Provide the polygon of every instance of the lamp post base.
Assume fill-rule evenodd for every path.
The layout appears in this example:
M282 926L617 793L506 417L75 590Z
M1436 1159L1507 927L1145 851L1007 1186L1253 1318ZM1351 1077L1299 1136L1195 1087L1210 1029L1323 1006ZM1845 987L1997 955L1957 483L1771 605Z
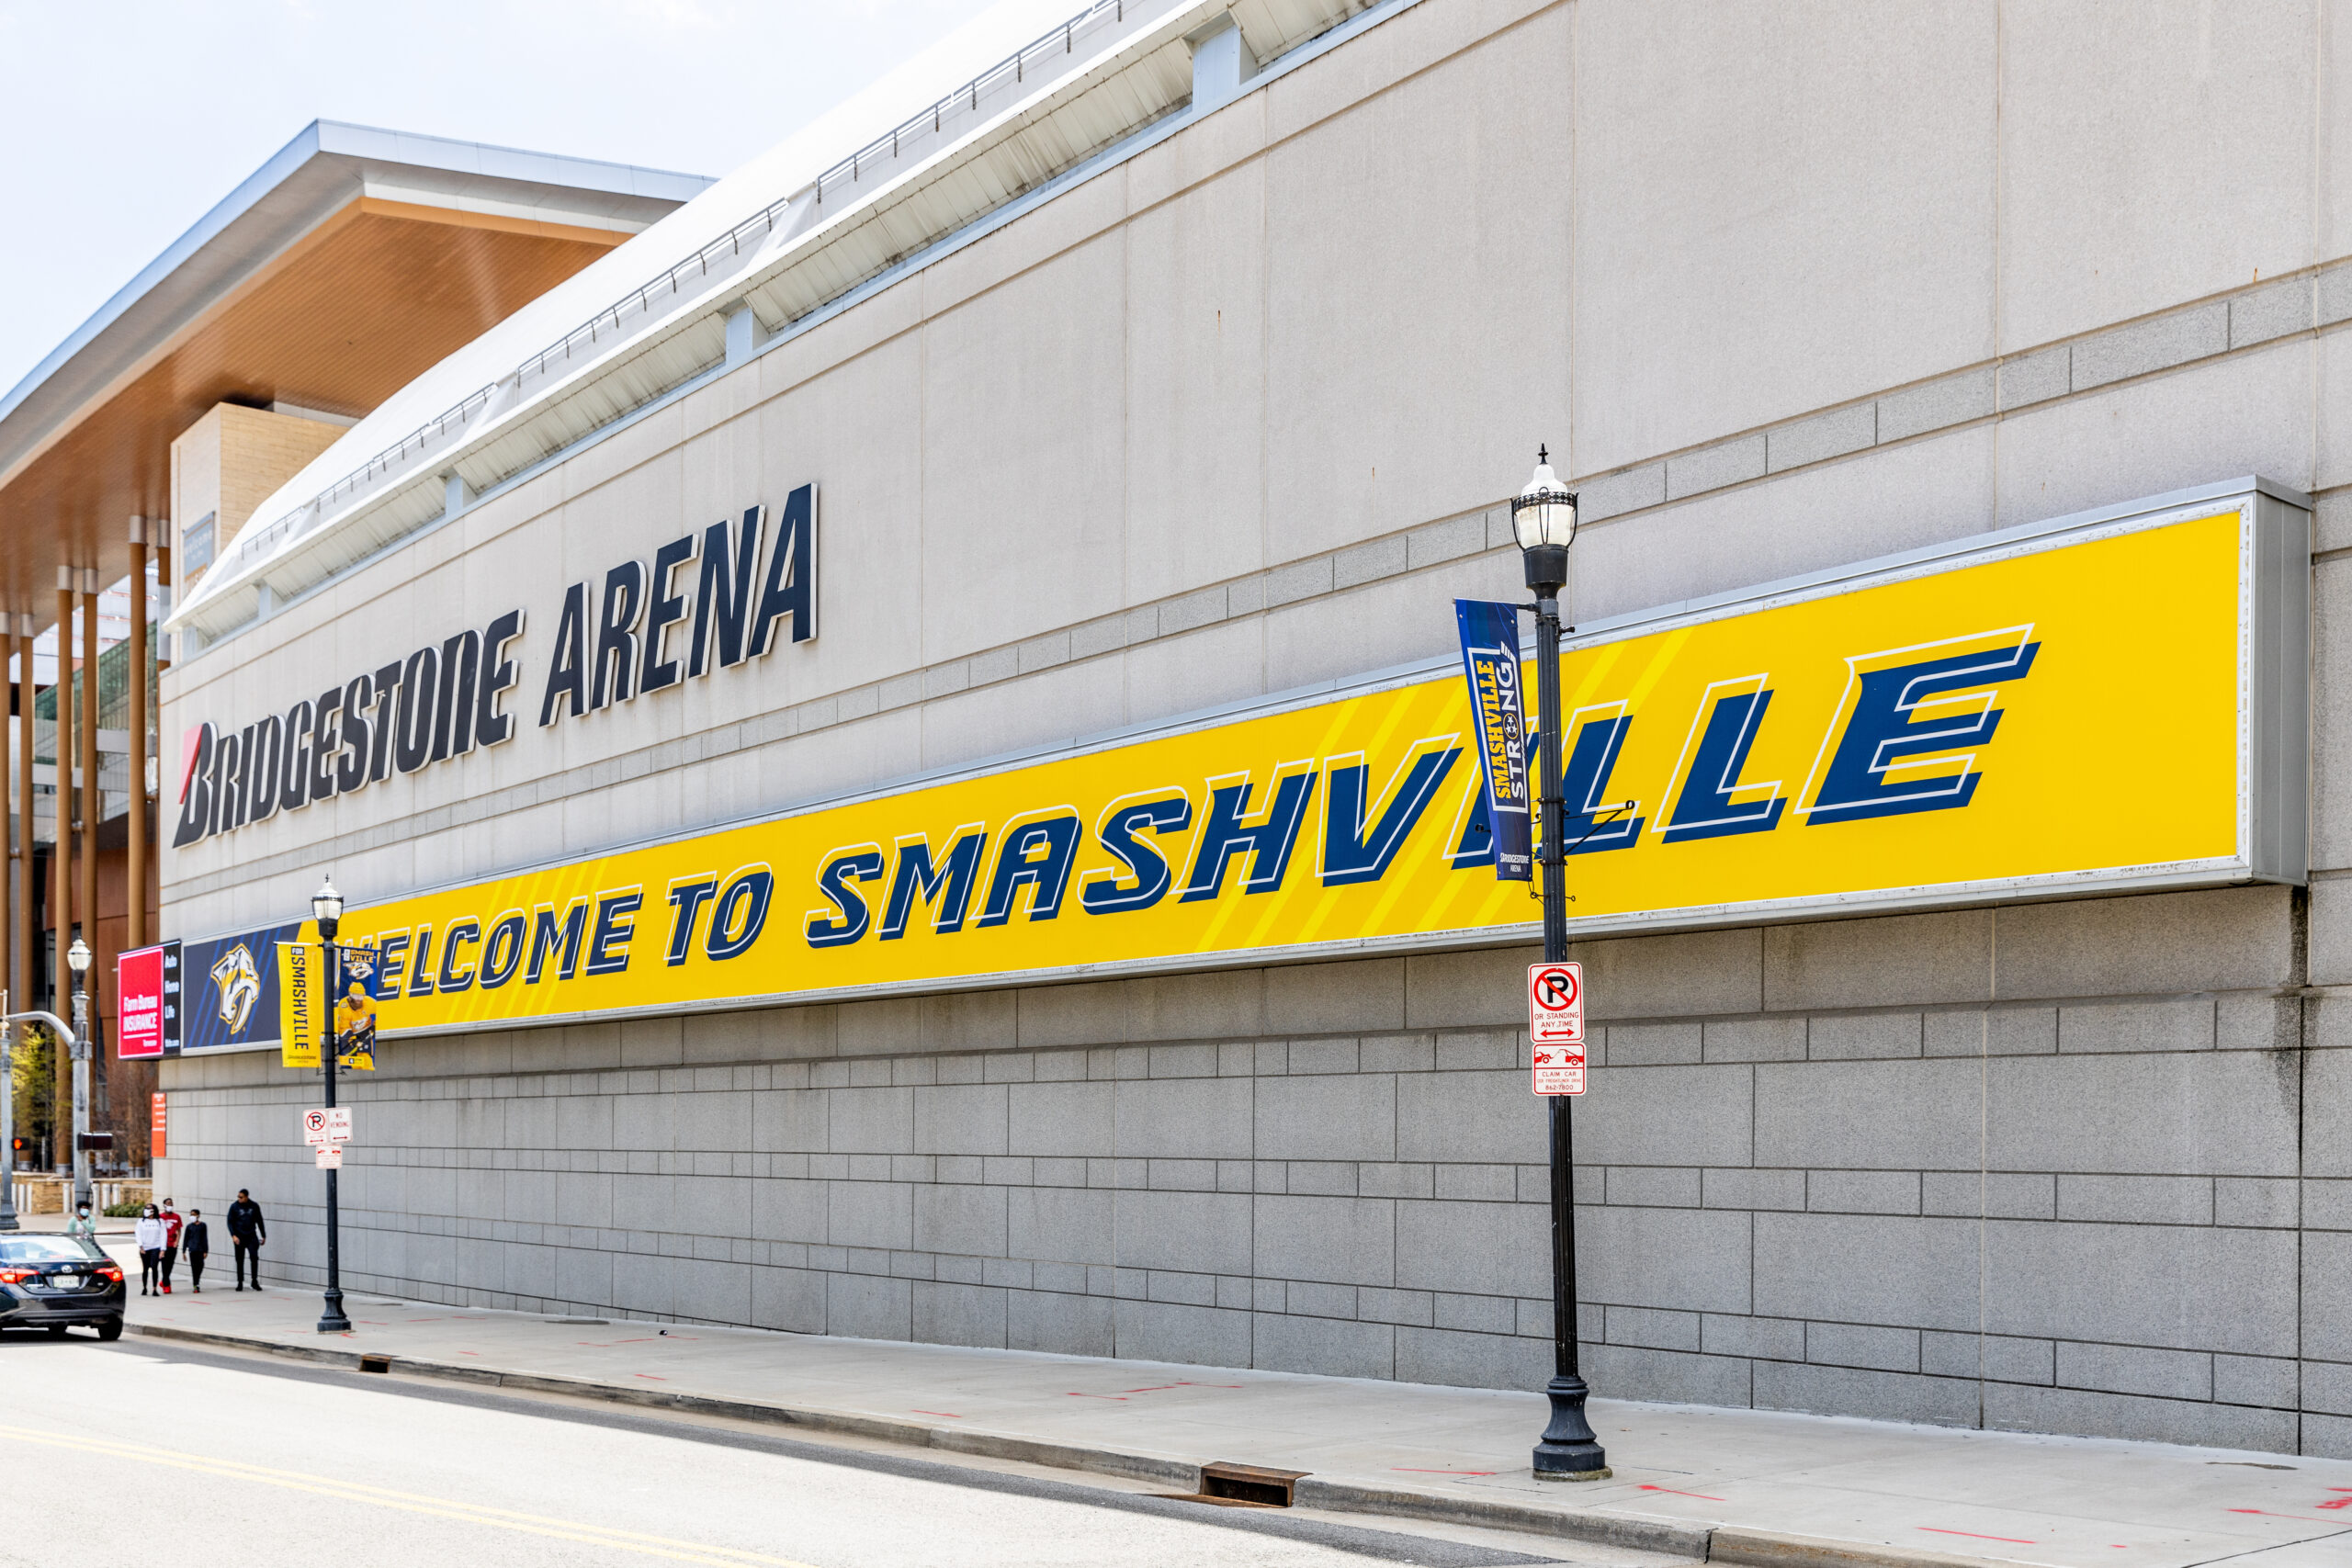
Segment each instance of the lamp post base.
M324 1308L316 1331L322 1333L339 1333L350 1331L352 1325L343 1310L343 1293L339 1288L330 1288L324 1293Z
M1593 1481L1609 1479L1611 1475L1602 1446L1598 1441L1584 1413L1589 1385L1578 1376L1555 1376L1545 1389L1551 1406L1551 1419L1533 1452L1532 1473L1538 1481Z

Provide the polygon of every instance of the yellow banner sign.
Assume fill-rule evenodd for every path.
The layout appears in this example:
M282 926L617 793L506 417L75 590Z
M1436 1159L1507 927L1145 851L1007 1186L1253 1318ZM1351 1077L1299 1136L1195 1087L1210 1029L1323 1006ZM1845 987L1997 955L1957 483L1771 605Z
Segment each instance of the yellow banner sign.
M283 1066L315 1069L322 1066L321 1043L324 987L322 948L309 943L281 942L277 945L279 1016L279 1043Z
M2302 875L2300 778L2259 789L2251 715L2300 705L2301 618L2256 604L2289 582L2305 514L2250 490L2225 501L2067 529L1591 635L1571 642L1564 680L1569 886L1579 934L2045 893ZM1465 686L1451 661L1424 674L529 873L369 906L348 922L384 955L373 989L387 1032L650 1011L1490 942L1524 936L1539 915L1526 885L1495 879Z

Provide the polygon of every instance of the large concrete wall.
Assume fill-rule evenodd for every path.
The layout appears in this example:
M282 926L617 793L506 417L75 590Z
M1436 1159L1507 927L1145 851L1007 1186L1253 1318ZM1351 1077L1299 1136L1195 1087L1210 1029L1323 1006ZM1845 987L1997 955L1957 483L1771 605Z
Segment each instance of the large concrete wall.
M2348 63L2333 12L2179 4L1721 6L1427 1L577 457L166 677L167 727L266 710L522 597L547 627L562 583L807 479L824 484L825 632L815 645L166 856L165 929L192 936L289 918L329 863L356 899L605 848L1004 751L1447 651L1451 594L1512 594L1519 572L1496 509L1545 439L1589 496L1571 592L1577 615L1611 614L2254 471L2316 494L2313 884L1594 943L1605 1062L1581 1108L1585 1331L1601 1393L2352 1453L2352 1032L2346 636L2352 548ZM449 1299L1529 1386L1543 1366L1541 1126L1520 1077L1513 952L1018 991L397 1044L364 1083L345 1256L371 1285ZM301 1082L254 1056L168 1063L175 1195L208 1207L249 1185L278 1213L279 1261L311 1267L317 1181L292 1136Z
M816 1332L1507 1387L1539 1387L1551 1354L1544 1123L1513 1013L1525 952L1508 950L542 1031L401 1045L347 1089L360 1136L344 1177L346 1284L432 1299L540 1311L618 1312ZM2246 889L1617 941L1580 948L1605 1026L1591 1094L1576 1108L1587 1371L1603 1394L2352 1454L2352 1050L2329 1003L2306 1030L2296 896ZM253 1055L177 1064L170 1184L209 1205L248 1185L273 1212L273 1268L317 1278L320 1186L293 1134L313 1088Z

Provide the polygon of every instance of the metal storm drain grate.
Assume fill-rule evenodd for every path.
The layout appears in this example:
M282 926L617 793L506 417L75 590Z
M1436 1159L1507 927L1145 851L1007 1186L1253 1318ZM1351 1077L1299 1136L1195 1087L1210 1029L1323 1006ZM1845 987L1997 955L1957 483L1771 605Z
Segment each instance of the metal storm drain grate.
M367 1353L360 1356L357 1368L361 1372L378 1373L389 1373L391 1364L391 1359L389 1355L378 1353Z
M1229 1506L1290 1507L1293 1504L1295 1483L1309 1472L1293 1472L1227 1461L1217 1461L1202 1466L1202 1490L1196 1500Z

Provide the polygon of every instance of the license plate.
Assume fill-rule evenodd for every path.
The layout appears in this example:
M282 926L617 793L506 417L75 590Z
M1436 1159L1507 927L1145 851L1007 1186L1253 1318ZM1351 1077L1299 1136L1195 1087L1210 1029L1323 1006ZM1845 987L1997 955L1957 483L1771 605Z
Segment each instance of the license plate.
M51 1275L47 1282L54 1289L70 1291L81 1289L85 1282L83 1276L73 1274Z

